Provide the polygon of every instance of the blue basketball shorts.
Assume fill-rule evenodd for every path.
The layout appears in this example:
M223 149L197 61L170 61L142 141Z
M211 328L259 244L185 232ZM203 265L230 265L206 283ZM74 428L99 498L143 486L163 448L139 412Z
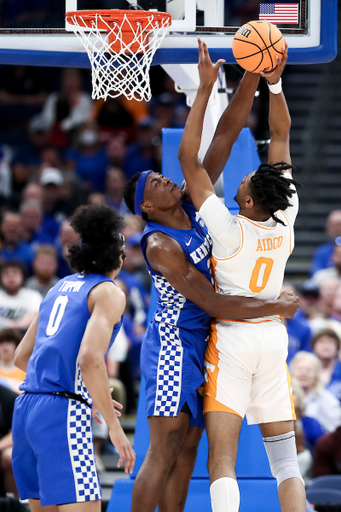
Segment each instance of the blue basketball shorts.
M141 356L141 370L146 382L146 402L147 416L176 417L186 402L191 413L190 426L204 427L202 408L202 399L197 390L203 384L203 364L206 345L203 335L199 338L196 332L192 332L165 324L157 322L151 322L142 343ZM199 350L201 344L203 347Z
M101 490L95 463L93 439L91 424L92 416L91 409L80 402L53 395L24 393L17 398L14 407L12 431L13 435L13 470L19 493L21 499L40 499L42 506L101 500Z

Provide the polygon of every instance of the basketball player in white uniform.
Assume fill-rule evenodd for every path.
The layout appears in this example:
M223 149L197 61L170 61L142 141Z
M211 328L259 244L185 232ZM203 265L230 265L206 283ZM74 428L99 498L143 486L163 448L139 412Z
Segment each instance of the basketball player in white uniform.
M261 299L275 299L280 294L286 262L293 248L294 239L293 226L298 210L298 200L291 174L291 162L289 146L290 117L281 85L281 76L287 60L287 48L283 48L283 62L278 61L275 70L263 75L269 83L270 106L269 121L271 136L267 163L244 178L238 189L236 199L241 211L235 218L216 196L211 181L198 158L204 114L220 64L212 65L205 43L199 40L199 64L200 84L196 99L188 118L179 151L179 158L193 202L207 226L213 240L212 265L217 291L229 295L244 295ZM235 472L239 433L245 414L249 424L259 424L261 429L272 473L277 481L282 512L306 512L306 502L303 481L298 468L293 422L295 415L286 363L288 340L286 330L279 317L264 317L238 322L219 318L213 323L211 335L205 357L205 389L204 404L205 422L209 443L209 456L208 465L211 483L211 496L213 512L238 512L240 498Z

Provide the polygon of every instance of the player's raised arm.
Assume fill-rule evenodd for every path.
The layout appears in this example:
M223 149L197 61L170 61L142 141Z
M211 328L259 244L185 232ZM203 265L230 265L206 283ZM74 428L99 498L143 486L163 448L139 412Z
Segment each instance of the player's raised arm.
M200 83L196 97L188 117L186 123L178 155L189 193L194 204L197 210L199 210L203 202L211 195L215 193L211 180L198 157L202 134L204 116L209 98L214 84L217 78L219 69L223 60L219 60L214 66L212 63L208 51L206 43L198 37L199 51L199 62L198 66L200 79Z
M213 184L217 181L223 170L230 156L233 145L236 141L247 120L250 113L259 81L259 74L251 73L246 71L241 81L237 90L222 115L217 126L214 136L203 161L203 165L207 172Z
M275 69L268 73L260 73L267 80L269 87L269 124L271 141L269 146L268 157L268 164L274 164L280 162L284 162L290 165L291 161L289 143L289 136L291 124L291 120L288 108L284 94L282 90L281 80L281 76L284 70L288 56L288 46L283 47L283 58L281 62L277 56L277 65Z

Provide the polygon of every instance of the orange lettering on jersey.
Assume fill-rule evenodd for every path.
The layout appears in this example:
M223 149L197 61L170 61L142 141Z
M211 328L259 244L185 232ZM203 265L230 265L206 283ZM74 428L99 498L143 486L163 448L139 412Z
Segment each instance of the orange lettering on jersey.
M278 237L262 239L258 239L258 242L256 251L268 251L277 249L281 247L283 240L283 235Z

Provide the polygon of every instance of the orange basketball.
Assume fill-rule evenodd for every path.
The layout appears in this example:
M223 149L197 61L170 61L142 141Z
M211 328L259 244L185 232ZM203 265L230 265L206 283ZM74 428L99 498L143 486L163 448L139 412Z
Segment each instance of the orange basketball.
M239 65L248 71L258 73L262 71L266 72L271 70L276 67L276 56L282 59L283 53L281 48L285 45L285 41L281 32L276 26L266 21L260 20L251 21L243 25L235 34L232 47L233 54Z

